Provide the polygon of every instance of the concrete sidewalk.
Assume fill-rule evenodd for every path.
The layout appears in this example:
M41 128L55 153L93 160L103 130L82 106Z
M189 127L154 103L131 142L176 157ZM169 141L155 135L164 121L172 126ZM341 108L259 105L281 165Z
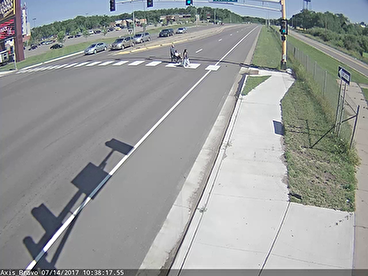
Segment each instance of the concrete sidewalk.
M283 158L284 152L283 148L281 116L281 100L295 80L287 73L259 71L259 75L270 75L271 77L239 100L213 171L186 235L177 255L169 275L198 275L198 270L194 271L189 269L232 269L253 269L251 275L258 275L268 269L333 269L351 269L353 265L354 227L354 216L350 213L302 205L288 202L287 171ZM211 270L210 275L227 275L230 271ZM351 271L343 270L346 275L351 275ZM237 271L241 275L245 272Z

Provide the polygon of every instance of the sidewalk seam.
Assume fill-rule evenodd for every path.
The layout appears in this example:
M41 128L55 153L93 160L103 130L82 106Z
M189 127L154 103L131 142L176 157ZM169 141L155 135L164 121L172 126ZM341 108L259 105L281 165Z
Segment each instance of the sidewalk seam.
M267 255L261 268L258 274L258 276L261 276L262 273L270 255L274 247L278 237L281 231L282 227L284 224L286 217L287 214L290 207L290 201L289 201L282 220L281 222L278 230Z

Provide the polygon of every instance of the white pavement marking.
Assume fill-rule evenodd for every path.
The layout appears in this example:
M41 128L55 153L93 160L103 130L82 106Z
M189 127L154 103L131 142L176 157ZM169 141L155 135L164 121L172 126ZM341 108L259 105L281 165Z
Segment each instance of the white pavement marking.
M83 62L79 64L74 67L80 67L89 63L90 62Z
M205 70L216 71L221 67L217 65L210 65L206 67Z
M204 49L200 49L195 52L196 53L198 53L202 51Z
M73 63L68 65L64 68L69 68L78 64L79 63Z
M161 63L163 62L161 61L153 61L149 63L145 66L156 66L160 64Z
M191 63L186 67L184 68L188 69L186 68L191 69L195 69L199 67L201 65L197 63Z
M68 65L69 64L62 64L64 65L59 65L54 68L55 69L59 69L64 67Z
M230 34L231 37L233 34Z
M222 41L222 39L217 40L220 41Z
M106 183L114 174L126 161L140 146L157 128L175 109L188 96L212 71L208 71L205 75L194 84L179 100L175 105L171 107L163 117L142 137L127 155L124 156L119 162L108 174L90 194L81 204L62 225L55 233L42 249L32 262L27 266L26 270L32 270L37 263L54 243L60 236L68 226L72 223L75 218L91 200L94 196ZM245 39L249 34L253 32L256 28L255 28L245 36L226 53L216 64L217 65Z
M115 61L107 61L105 62L104 62L98 65L99 66L105 66L114 62Z
M120 61L111 65L116 66L122 65L128 62L129 61Z
M90 66L88 67L96 65L102 62L103 61L97 61L93 62L85 66Z
M180 64L170 63L168 64L164 67L174 68L178 66Z
M136 66L144 62L145 61L135 61L133 62L127 65L130 66Z

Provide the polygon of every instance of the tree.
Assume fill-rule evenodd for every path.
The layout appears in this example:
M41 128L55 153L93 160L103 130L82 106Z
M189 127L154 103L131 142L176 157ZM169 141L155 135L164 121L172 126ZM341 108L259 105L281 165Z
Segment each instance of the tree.
M63 31L59 31L57 35L57 40L59 43L63 43L65 38L65 32Z

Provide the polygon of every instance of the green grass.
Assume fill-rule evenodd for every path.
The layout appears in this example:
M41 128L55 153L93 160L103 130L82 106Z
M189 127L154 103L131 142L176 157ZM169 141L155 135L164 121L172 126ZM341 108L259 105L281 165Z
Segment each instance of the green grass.
M246 95L253 89L269 78L271 76L248 76L247 79L245 86L242 92L243 97L245 95Z
M285 149L285 155L288 171L288 187L291 194L300 195L301 199L290 195L290 200L298 203L347 211L355 211L355 188L357 182L355 176L355 167L359 162L356 152L348 150L348 145L331 133L326 135L324 139L312 148L313 144L331 128L332 124L330 115L326 113L323 101L312 78L298 62L289 56L287 65L293 69L296 80L282 100L282 114L285 131L284 139ZM266 63L272 60L274 53L269 50L270 45L277 45L279 50L281 46L277 36L267 32L268 39L259 40L254 55L253 63L257 64L258 60L262 60L262 66L272 68L272 62ZM318 61L330 62L330 57L318 54ZM271 44L271 38L276 41Z
M261 31L255 51L257 54L253 56L252 65L259 67L264 67L268 68L279 69L280 65L281 57L281 52L280 43L276 40L272 29L263 26Z
M366 88L361 88L366 100L368 101L368 89Z
M339 65L343 67L351 73L352 80L353 82L362 83L368 84L368 78L346 65L329 56L297 39L291 36L287 37L291 43L296 47L306 54L313 60L317 61L318 64L322 69L327 70L330 75L337 77L337 73Z

